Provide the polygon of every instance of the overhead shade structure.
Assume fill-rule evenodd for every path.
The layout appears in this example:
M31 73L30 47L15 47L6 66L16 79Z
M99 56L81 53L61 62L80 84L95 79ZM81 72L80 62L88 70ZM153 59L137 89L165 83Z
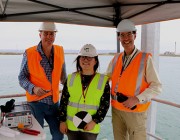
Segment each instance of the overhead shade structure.
M120 20L128 18L132 20L137 25L156 22L168 20L176 19L180 18L180 0L0 0L0 22L33 22L52 21L60 23L72 24L85 25L97 26L106 27L116 27Z

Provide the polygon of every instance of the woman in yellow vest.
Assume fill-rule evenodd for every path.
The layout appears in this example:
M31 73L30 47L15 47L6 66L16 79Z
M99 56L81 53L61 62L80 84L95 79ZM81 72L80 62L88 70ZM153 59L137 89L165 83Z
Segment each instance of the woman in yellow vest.
M108 81L108 77L102 74L96 72L99 65L98 55L94 46L90 44L87 44L82 47L76 59L76 65L77 71L73 73L68 75L67 81L65 82L64 87L62 93L60 109L60 131L65 134L67 134L68 140L96 140L97 136L100 131L100 124L103 120L109 108L110 100L110 87Z

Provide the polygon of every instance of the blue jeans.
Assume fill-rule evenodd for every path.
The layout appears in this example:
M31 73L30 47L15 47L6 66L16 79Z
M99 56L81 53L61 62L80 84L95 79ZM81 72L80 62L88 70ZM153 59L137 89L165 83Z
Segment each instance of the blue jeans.
M49 126L51 135L52 135L52 140L63 140L64 136L60 131L59 128L58 111L58 103L53 105L49 105L44 103L38 102L29 102L29 104L31 108L32 113L36 119L42 127L43 129L44 125L44 119L45 119Z

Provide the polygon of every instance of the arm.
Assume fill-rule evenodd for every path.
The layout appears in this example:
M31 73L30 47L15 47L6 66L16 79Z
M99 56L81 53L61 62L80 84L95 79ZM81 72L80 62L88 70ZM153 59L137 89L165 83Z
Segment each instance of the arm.
M29 80L29 72L27 62L27 56L26 51L23 55L23 59L22 60L20 72L18 76L18 78L20 86L30 93L33 94L33 89L35 85L32 84Z
M105 73L108 77L111 77L112 73L112 63L113 59L112 59L109 64L107 69Z
M66 81L67 78L66 69L65 59L64 50L62 46L63 55L64 59L64 63L63 63L61 72L61 76L60 80L62 85L64 85Z
M110 62L107 69L105 74L110 78L111 78L113 71L113 70L115 67L117 60L118 62L119 56L123 53L118 53L116 54L115 54L113 58Z
M61 77L60 81L61 79L61 84L63 84L64 85L67 78L66 69L66 67L65 62L62 67Z
M110 89L109 82L107 82L105 86L104 92L101 98L100 105L98 109L96 114L92 116L93 121L97 124L97 123L101 123L104 119L108 111L110 103Z
M145 72L145 76L147 83L151 84L149 86L149 87L136 97L139 99L140 103L146 102L152 100L150 99L160 94L162 90L162 85L159 78L158 74L153 63L152 57L150 55L147 60L146 70Z
M67 107L70 95L69 94L67 86L67 80L64 84L64 85L61 98L59 110L60 123L59 130L64 134L66 134L68 129L66 122L67 114Z
M94 128L96 124L101 123L104 119L108 111L110 102L110 89L109 82L107 82L105 86L104 92L101 98L100 105L95 115L92 116L92 121L91 121L87 124L86 125L84 128L85 131L90 131Z
M67 113L67 107L70 95L69 94L67 86L67 80L64 84L64 85L63 89L60 103L59 111L60 115L59 113L60 121L61 122L65 122L66 121Z

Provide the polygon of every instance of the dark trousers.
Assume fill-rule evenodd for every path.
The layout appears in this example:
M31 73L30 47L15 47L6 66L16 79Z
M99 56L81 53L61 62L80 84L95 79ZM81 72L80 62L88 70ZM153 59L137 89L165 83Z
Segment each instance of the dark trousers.
M86 132L76 131L70 131L69 129L67 134L68 140L96 140L97 139L97 135L99 134L88 133Z

